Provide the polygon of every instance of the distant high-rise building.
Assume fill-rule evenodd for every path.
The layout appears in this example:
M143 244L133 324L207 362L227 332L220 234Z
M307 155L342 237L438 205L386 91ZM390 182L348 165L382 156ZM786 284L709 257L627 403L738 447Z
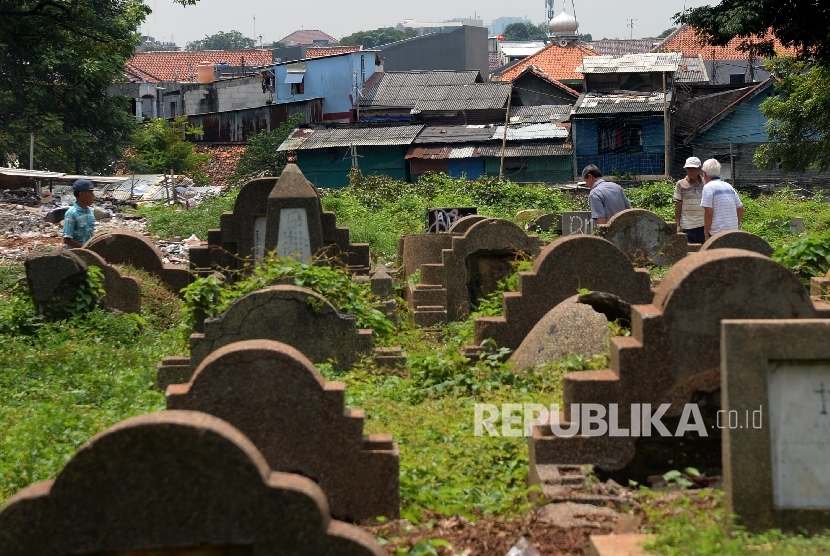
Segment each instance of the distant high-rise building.
M531 24L531 21L525 18L519 17L501 17L497 19L494 19L488 29L490 36L495 36L503 34L505 27L510 24L517 23Z

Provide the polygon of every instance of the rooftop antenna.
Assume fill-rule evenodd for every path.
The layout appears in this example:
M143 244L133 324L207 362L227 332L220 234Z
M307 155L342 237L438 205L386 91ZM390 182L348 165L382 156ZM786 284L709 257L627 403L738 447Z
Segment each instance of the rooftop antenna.
M636 25L636 23L637 19L628 19L627 22L629 22L625 25L630 29L630 39L633 39L633 30Z
M253 23L254 31L253 36L256 37L257 37L256 30L256 16L254 12L253 17Z

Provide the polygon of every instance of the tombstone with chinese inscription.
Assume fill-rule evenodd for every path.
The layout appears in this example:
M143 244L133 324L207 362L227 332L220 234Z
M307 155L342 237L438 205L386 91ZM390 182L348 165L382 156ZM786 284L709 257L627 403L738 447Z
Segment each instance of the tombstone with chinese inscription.
M593 233L593 222L590 212L563 212L561 215L561 224L562 236L567 236L581 234L589 235Z
M231 212L222 215L219 230L209 230L207 244L190 249L191 270L202 275L218 270L249 267L251 261L259 264L268 252L276 251L277 256L304 260L316 255L324 255L330 264L348 267L354 273L367 275L369 271L369 245L350 243L348 229L337 227L335 213L324 211L317 191L295 164L288 164L279 178L262 178L249 182L243 187Z
M723 430L723 459L724 487L730 507L748 530L755 532L776 528L787 530L805 530L814 533L830 528L830 460L827 455L830 444L830 319L785 320L723 320L721 330L723 351L721 367Z

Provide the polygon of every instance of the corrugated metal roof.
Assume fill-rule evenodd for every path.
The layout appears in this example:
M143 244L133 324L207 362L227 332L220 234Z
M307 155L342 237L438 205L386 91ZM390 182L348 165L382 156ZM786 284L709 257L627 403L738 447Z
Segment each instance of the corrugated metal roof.
M575 71L587 74L622 73L676 72L680 62L681 54L676 52L667 52L665 53L649 53L631 54L620 56L600 56L586 57Z
M526 143L522 144L506 145L504 153L504 157L526 157L549 156L572 156L572 148L564 146L562 143ZM483 145L476 148L478 156L493 157L501 157L501 145Z
M526 106L512 107L510 114L510 124L516 124L543 123L563 121L567 120L570 116L572 105L543 105L541 106Z
M662 113L664 108L664 96L662 91L648 94L624 93L601 94L589 93L581 95L574 108L573 115L578 116L589 114L643 113ZM671 105L671 93L667 93L667 103Z
M413 144L430 144L465 143L487 141L492 137L494 127L491 125L458 125L456 126L428 126L424 128L415 140Z
M514 141L548 139L566 139L569 134L569 130L554 123L549 122L545 123L529 124L517 126L508 126L507 131L507 141ZM503 139L504 135L504 126L498 126L493 134L492 139Z
M285 151L293 151L298 149L304 142L304 141L314 133L314 129L295 128L288 137L277 149L278 152Z
M375 85L361 93L360 106L366 108L414 108L419 100L442 101L469 98L483 98L485 94L500 96L501 89L492 88L490 83L478 83L479 74L476 70L462 72L424 72L384 73ZM473 93L477 88L488 93ZM473 87L472 91L466 91L467 87Z
M530 56L542 50L545 46L545 41L513 42L505 41L500 44L501 50L504 55L510 57L525 57Z
M675 76L676 81L680 83L709 83L709 78L708 73L702 59L699 55L697 58L682 58Z
M14 176L27 178L48 180L66 182L73 182L79 179L87 179L96 184L111 184L122 183L130 177L128 176L97 176L75 175L56 172L15 168L0 167L0 175Z
M476 153L476 146L472 145L466 145L468 146L452 147L449 158L454 159L470 158L478 155Z
M407 125L403 126L368 128L346 128L316 129L296 150L307 150L333 147L366 146L409 145L423 128L423 125Z
M423 89L421 97L414 104L413 113L429 111L473 110L500 109L505 107L512 85L508 83L477 83L463 86L431 87Z
M476 145L468 145L456 147L424 147L413 145L409 149L404 159L410 159L414 158L419 159L433 160L448 159L460 159L480 156L476 153Z

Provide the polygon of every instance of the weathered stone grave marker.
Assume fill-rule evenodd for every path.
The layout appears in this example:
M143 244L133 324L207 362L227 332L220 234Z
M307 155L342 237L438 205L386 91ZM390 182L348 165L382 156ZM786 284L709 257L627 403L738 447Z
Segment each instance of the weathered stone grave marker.
M204 360L188 383L168 386L166 393L168 408L201 411L221 418L242 431L262 452L271 469L301 474L315 480L326 494L333 517L359 523L380 516L395 519L399 514L398 450L390 435L362 435L364 413L359 409L344 409L345 384L337 382L326 382L308 358L290 346L269 340L250 340L229 345L214 352Z
M633 261L642 266L648 263L660 266L667 266L675 263L687 255L688 249L688 237L682 233L677 233L675 224L666 222L656 214L643 209L627 209L616 214L605 224L597 225L597 234L611 241Z
M737 230L733 230L716 234L712 236L701 246L699 251L702 252L713 249L726 248L730 248L741 249L755 252L770 257L773 253L773 248L762 238L748 232Z
M444 208L429 208L427 211L427 232L431 233L448 232L456 221L464 217L477 214L477 207L446 207Z
M353 556L381 556L385 553L370 534L342 522L331 520L324 492L309 478L271 470L262 454L251 441L230 424L206 413L185 411L168 411L130 418L95 436L80 448L53 480L29 485L10 498L0 510L0 556L45 556L57 554L176 554L183 549L204 550L213 555L227 556L240 554L306 556L310 554Z
M755 532L776 528L817 533L830 527L830 414L830 320L808 319L788 320L723 320L722 328L721 398L725 424L722 437L724 485L731 511L740 516L742 525Z
M585 234L589 235L593 233L593 220L590 212L563 212L561 215L561 224L562 236L567 236L581 234Z

